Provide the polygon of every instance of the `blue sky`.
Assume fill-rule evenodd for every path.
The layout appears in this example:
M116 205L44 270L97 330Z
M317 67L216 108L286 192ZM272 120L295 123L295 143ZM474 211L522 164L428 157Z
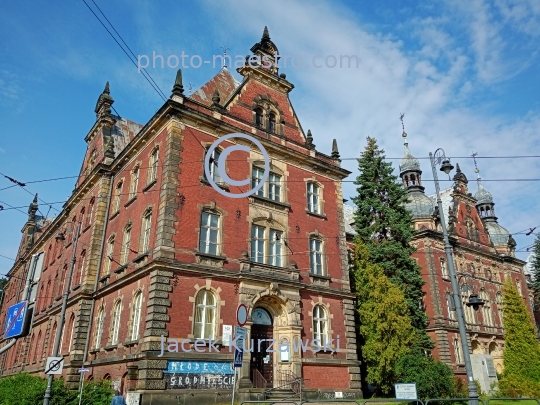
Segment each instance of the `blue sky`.
M375 136L390 158L404 155L399 114L404 112L411 152L419 158L441 146L451 156L470 156L474 150L481 156L539 155L540 101L540 71L539 66L540 4L537 0L359 1L292 1L257 2L246 0L180 2L96 1L135 54L180 55L182 51L209 59L227 45L230 55L245 55L260 38L265 24L282 55L298 55L308 61L315 55L358 55L359 68L281 69L296 87L290 95L304 129L311 129L318 149L329 154L332 138L337 138L343 158L356 158L365 145L365 136ZM144 124L161 105L162 101L82 2L3 2L0 18L0 172L25 182L78 175L86 146L84 138L95 120L94 106L108 79L116 109L121 116ZM540 182L486 181L484 186L494 194L499 223L513 232L540 225L538 206ZM540 178L540 159L478 159L484 180ZM15 210L0 211L0 255L15 257L26 215ZM73 189L75 178L59 181L28 184L26 188L46 202L65 201ZM194 91L219 70L207 65L183 70L186 92ZM0 191L0 205L19 207L25 213L32 196L16 187ZM174 82L175 68L147 69L168 96ZM455 159L469 178L470 191L477 191L472 159ZM518 249L530 245L533 236L517 235ZM52 209L41 203L40 211L52 217L63 204L55 204ZM0 256L0 275L7 272L13 262ZM431 178L428 162L422 159L425 180ZM347 182L344 196L352 196L355 188ZM342 164L355 173L355 161L349 160ZM0 188L11 186L8 180L0 177ZM433 185L426 180L427 192L433 192Z

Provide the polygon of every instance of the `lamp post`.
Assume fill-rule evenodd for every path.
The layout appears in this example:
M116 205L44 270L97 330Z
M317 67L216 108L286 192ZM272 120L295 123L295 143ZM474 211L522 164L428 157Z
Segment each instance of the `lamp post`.
M76 260L76 252L81 225L80 221L76 227L74 237L72 256L69 274L67 281L67 286L63 294L62 304L60 318L57 328L52 356L57 358L64 324L68 298L71 291L71 283ZM50 374L48 377L47 385L44 397L43 405L49 405L52 393L52 386L54 375ZM61 231L56 237L57 242L65 240L64 234Z
M473 375L468 342L462 302L460 298L460 292L452 254L452 247L450 244L444 216L438 178L436 168L436 164L441 164L440 170L448 175L454 167L450 164L450 159L446 157L443 150L440 148L433 153L429 153L435 184L437 199L437 204L439 212L444 241L444 245L452 286L452 293L455 305L463 354L464 358L467 377L469 401L470 405L478 405L478 394L474 380Z

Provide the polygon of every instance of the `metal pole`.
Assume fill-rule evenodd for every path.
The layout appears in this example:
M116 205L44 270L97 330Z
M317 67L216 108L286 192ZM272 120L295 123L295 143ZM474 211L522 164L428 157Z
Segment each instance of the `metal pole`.
M471 405L478 405L478 394L474 380L472 369L467 335L462 302L461 300L459 287L456 275L452 253L452 248L449 241L440 194L439 183L433 154L429 153L434 179L436 191L438 208L439 212L444 241L444 244L447 260L452 286L453 297L456 310L462 349L464 357L466 371L468 382L468 387L469 397L473 399L468 403Z
M65 318L67 303L71 287L71 283L76 260L76 254L77 246L81 223L79 222L76 227L75 234L70 270L67 282L67 286L64 292L63 297L60 318L59 323L57 326L57 330L54 343L53 357L57 357L59 349L61 336L62 334ZM52 386L54 375L50 374L48 378L47 386L44 397L43 405L49 405L51 397L52 391Z
M81 373L82 377L82 380L80 392L79 397L79 405L81 405L83 391L84 383L84 377L85 373L83 372Z
M232 405L234 405L235 390L237 377L237 369L238 368L234 367L235 372L234 375L233 389L232 396Z

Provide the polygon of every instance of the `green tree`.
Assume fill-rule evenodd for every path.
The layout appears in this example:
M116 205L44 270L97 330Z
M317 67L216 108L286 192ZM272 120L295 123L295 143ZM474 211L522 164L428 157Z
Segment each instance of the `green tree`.
M361 240L357 240L355 248L355 266L352 276L357 297L358 312L360 321L359 331L364 342L361 350L363 360L367 366L367 381L378 386L381 391L386 394L392 390L395 379L394 369L397 360L408 351L414 334L414 330L411 325L408 308L402 289L392 283L384 274L382 268L369 262L369 249Z
M396 285L402 288L408 306L411 323L416 331L413 346L420 352L433 350L434 344L426 332L428 320L421 304L424 293L422 289L424 282L421 275L421 269L411 256L415 249L411 244L414 231L412 225L412 214L404 207L408 197L407 192L397 180L391 163L385 161L384 150L378 148L375 138L367 137L367 147L358 160L360 173L355 182L357 186L357 196L352 199L357 208L355 215L355 224L358 237L368 248L372 262L382 267L386 276Z
M525 395L540 395L540 344L536 338L536 331L530 314L525 305L524 298L520 296L511 278L509 276L504 283L503 296L503 316L505 349L503 354L504 366L503 376L499 384L502 393Z
M534 256L532 263L532 280L531 284L532 290L534 294L535 302L536 304L540 303L540 233L538 233L535 241L533 247L532 253Z
M447 365L440 361L436 361L430 356L424 356L417 353L408 353L400 358L396 364L396 374L397 382L402 383L416 383L418 397L422 400L429 398L446 398L451 397L456 390L454 375L452 369Z

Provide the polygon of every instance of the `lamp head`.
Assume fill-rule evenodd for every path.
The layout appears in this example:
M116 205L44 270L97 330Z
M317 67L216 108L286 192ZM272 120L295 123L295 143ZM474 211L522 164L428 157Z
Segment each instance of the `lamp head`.
M471 307L472 306L475 311L478 311L480 307L481 307L485 304L483 300L479 298L477 294L471 294L467 303L465 304L469 307Z
M55 238L56 242L59 243L65 241L65 237L63 233L64 232L59 232Z
M454 166L450 163L450 159L446 158L443 159L440 170L447 174L449 174L454 168Z

